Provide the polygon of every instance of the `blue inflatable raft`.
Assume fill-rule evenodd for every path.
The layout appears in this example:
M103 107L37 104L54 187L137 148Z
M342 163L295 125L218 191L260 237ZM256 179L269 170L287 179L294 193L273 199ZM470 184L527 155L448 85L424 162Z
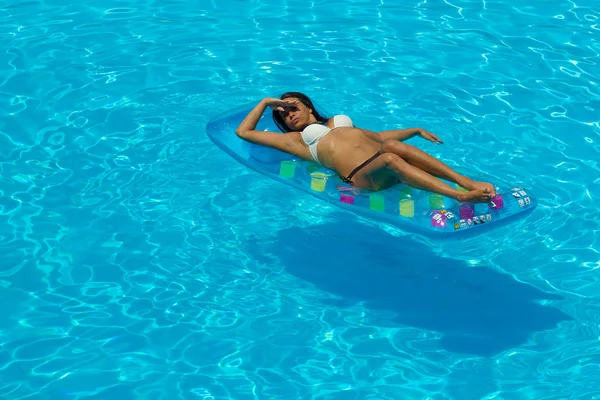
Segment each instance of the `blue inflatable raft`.
M459 203L455 200L432 192L416 189L400 183L386 190L375 192L353 187L342 182L336 173L313 162L302 160L281 151L242 140L235 133L236 128L256 104L251 104L229 111L217 116L208 123L206 129L208 137L221 149L242 164L266 176L304 191L320 199L350 210L363 216L390 223L404 230L428 234L456 235L460 233L479 233L492 227L523 218L536 207L537 202L530 190L520 187L515 187L494 177L480 174L465 168L452 167L459 172L476 180L491 182L497 189L498 194L489 204L477 203ZM279 132L271 117L271 111L268 107L255 129ZM445 182L460 189L453 182Z

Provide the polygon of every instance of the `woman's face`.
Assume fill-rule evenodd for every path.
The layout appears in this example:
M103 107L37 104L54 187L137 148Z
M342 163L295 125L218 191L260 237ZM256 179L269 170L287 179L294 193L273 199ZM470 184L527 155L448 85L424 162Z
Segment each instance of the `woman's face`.
M283 111L280 111L280 114L288 128L293 131L301 131L307 126L317 121L312 112L312 110L302 103L298 98L290 97L283 100L292 103L292 105Z

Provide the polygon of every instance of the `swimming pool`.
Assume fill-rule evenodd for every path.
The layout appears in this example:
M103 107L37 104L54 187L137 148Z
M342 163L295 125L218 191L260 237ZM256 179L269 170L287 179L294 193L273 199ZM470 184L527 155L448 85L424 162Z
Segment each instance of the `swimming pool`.
M599 51L600 11L594 1L563 1L525 6L516 1L412 2L399 6L383 1L233 1L169 2L93 1L81 4L49 0L41 2L9 2L0 7L1 68L0 167L0 397L4 399L293 399L528 399L593 398L599 395L599 219L600 89ZM212 116L262 97L274 96L296 89L372 130L421 126L441 136L444 146L410 141L454 166L463 166L535 189L538 205L535 212L522 221L484 235L450 243L428 239L354 215L244 168L210 143L203 129Z

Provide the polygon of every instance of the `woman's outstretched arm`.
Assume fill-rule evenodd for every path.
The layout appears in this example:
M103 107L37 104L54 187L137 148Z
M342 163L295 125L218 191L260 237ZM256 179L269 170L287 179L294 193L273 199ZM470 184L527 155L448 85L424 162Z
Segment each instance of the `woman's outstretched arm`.
M427 140L437 143L441 144L444 142L436 135L421 128L407 128L409 129L393 130L388 130L380 132L374 132L363 129L370 137L382 143L388 140L392 140L405 141L411 138L416 136L420 136Z

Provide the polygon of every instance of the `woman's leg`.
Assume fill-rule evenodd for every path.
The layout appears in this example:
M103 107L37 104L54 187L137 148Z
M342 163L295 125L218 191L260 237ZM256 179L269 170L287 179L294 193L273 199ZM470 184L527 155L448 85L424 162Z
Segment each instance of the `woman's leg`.
M356 174L354 180L356 186L377 190L381 188L383 182L389 181L390 174L396 179L400 179L406 184L450 197L462 202L466 201L471 202L487 202L492 198L488 189L476 189L465 192L455 189L423 170L415 166L410 164L394 153L384 153Z
M410 164L425 171L434 176L454 182L468 190L485 189L489 189L492 194L492 198L495 194L495 189L492 184L484 182L478 182L458 173L448 166L437 159L417 148L408 144L400 142L396 140L388 140L382 144L382 151L396 154Z

